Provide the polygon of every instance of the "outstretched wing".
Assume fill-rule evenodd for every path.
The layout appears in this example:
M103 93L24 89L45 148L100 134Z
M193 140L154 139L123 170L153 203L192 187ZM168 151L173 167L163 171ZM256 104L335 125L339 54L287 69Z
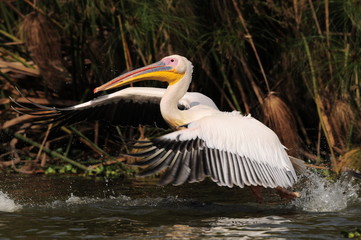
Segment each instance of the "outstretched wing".
M23 114L28 114L34 116L29 120L34 124L45 124L54 123L59 126L71 124L86 120L105 120L115 125L130 126L138 126L139 124L148 125L153 125L162 128L169 128L161 115L159 105L161 99L166 89L161 88L131 87L106 95L102 96L87 102L73 106L64 108L49 107L42 105L30 102L33 106L30 108L24 106L12 99L14 109ZM204 104L216 107L212 100L205 96L199 93L188 93L180 100L179 107L182 109L188 109L199 104Z
M190 124L187 129L180 130L138 145L135 147L145 149L144 151L133 155L137 157L144 157L135 165L148 165L141 175L149 175L165 169L166 171L162 177L160 184L172 183L178 185L187 182L199 182L208 176L219 185L231 187L235 185L241 187L248 186L279 187L290 187L297 179L296 175L285 149L274 132L260 122L249 116L242 116L236 112L231 113L220 113L203 118Z

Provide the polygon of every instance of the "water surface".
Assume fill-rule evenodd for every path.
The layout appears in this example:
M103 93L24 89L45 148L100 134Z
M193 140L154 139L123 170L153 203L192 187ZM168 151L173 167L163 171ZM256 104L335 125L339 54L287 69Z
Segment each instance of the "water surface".
M208 181L198 184L188 184L176 187L170 186L162 187L153 182L137 181L129 182L122 180L90 179L74 177L24 176L14 175L0 177L0 239L164 239L339 239L343 238L342 231L351 231L361 227L361 201L357 184L352 185L349 180L330 183L312 174L307 176L307 181L301 183L298 187L303 197L295 202L282 201L270 188L265 191L266 202L262 204L256 202L249 189L219 187L215 184Z

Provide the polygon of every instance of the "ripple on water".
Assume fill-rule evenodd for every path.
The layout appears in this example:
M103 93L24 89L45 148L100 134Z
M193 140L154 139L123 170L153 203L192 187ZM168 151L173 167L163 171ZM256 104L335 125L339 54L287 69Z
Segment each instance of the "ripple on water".
M41 205L41 207L58 209L59 208L81 206L101 203L106 206L110 205L113 207L174 207L187 205L193 203L193 200L186 199L180 198L176 196L158 197L154 198L150 197L140 198L132 198L128 196L124 195L112 196L105 198L77 196L72 193L67 199L63 200L57 200ZM34 206L32 203L28 206Z

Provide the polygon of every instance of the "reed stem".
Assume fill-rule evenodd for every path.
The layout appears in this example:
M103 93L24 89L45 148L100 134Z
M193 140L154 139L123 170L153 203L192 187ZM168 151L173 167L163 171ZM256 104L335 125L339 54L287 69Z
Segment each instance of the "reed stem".
M73 127L69 127L72 132L73 132L82 138L84 143L97 152L101 155L102 155L109 159L114 160L114 157L111 156L103 150L97 145L83 134L79 131Z
M319 93L318 85L316 75L313 64L311 53L306 39L302 34L302 38L304 45L304 46L308 60L311 72L311 75L313 91L314 99L316 104L317 112L319 117L320 123L327 141L330 150L331 156L331 162L333 170L334 170L337 174L339 170L338 168L336 158L333 149L335 142L329 122L328 117L325 112L322 100Z
M246 23L238 6L237 2L234 0L232 0L234 6L240 20L244 29L245 29L247 37L249 40L251 46L256 58L261 71L263 77L267 88L268 93L270 93L271 92L269 84L261 61L254 43L252 36L249 31L247 27Z
M51 150L44 146L43 147L42 146L42 145L22 135L18 133L15 133L14 136L19 139L32 145L40 149L42 147L43 151L49 154L53 157L58 158L71 164L76 167L85 171L86 172L91 171L89 168L84 165L81 164L69 158L64 156L57 152Z

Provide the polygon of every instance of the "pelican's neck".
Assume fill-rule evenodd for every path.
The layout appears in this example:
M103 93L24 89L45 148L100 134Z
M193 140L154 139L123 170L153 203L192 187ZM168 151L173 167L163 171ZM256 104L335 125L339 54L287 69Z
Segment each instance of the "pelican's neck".
M160 103L160 107L161 113L164 119L173 127L177 127L188 123L183 117L182 111L178 109L178 103L181 98L185 95L188 89L191 82L192 76L192 69L193 67L189 61L189 65L182 79L181 79L176 83L168 86L162 98Z

